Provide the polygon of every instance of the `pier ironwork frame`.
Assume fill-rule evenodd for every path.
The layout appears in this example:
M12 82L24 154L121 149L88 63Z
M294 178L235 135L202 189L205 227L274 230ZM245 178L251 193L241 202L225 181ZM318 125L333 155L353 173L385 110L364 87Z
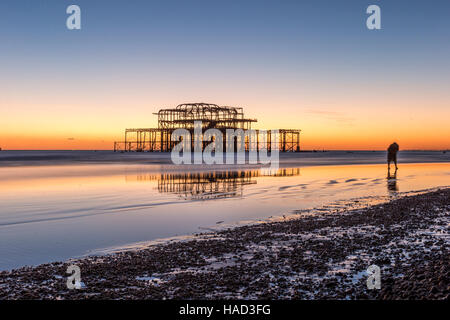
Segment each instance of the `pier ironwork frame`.
M219 106L215 104L201 103L187 103L178 105L176 108L160 109L156 114L158 118L158 128L131 128L125 129L124 141L114 141L114 151L129 152L169 152L179 142L171 140L172 133L177 129L187 129L191 134L191 142L193 147L194 131L194 125L195 121L201 121L202 125L202 132L212 128L217 129L223 134L224 140L224 146L223 151L226 152L226 143L225 138L227 129L233 129L252 130L252 123L256 123L257 119L245 118L242 107ZM279 150L283 152L296 152L300 151L300 129L279 129ZM271 144L271 130L264 131L267 133L266 137L262 137L262 130L255 129L255 133L256 141L252 141L246 135L245 146L245 150L256 145L256 150L266 149L270 152ZM204 142L203 147L209 144L211 142Z

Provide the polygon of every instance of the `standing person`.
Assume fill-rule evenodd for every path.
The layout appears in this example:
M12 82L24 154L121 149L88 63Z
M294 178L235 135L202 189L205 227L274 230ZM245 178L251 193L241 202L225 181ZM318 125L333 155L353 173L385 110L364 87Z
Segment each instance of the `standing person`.
M395 142L393 142L389 147L387 150L388 152L388 156L387 160L388 164L388 168L389 170L391 161L393 161L395 165L395 169L397 170L398 169L397 164L397 153L399 150L399 145Z

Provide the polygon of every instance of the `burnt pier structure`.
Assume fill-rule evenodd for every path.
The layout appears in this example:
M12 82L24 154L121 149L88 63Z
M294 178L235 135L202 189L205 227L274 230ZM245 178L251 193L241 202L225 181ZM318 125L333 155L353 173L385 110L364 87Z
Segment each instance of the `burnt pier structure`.
M191 139L194 139L194 122L201 121L202 125L202 132L212 128L220 130L225 138L227 129L233 129L252 130L252 124L258 121L252 118L245 118L242 107L219 106L214 104L202 103L189 103L179 105L175 108L163 109L154 114L158 117L158 128L134 128L126 129L123 141L114 142L114 151L131 152L169 152L180 141L172 141L171 138L173 132L177 129L187 129L191 134ZM279 151L286 152L296 152L300 151L300 129L278 129L278 140ZM262 138L263 130L254 129L256 141L252 141L246 135L245 149L249 150L250 146L254 147L258 150L264 149L271 150L271 130L264 130L266 136ZM204 142L202 147L204 147L211 142ZM224 146L223 150L225 153L226 149Z

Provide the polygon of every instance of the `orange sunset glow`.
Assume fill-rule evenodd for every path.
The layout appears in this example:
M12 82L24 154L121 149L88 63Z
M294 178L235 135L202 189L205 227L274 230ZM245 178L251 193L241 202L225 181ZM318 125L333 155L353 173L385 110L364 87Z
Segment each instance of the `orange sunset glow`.
M237 104L244 107L246 114L259 120L253 127L260 129L272 129L280 127L301 128L301 149L353 150L384 150L391 141L398 141L402 149L440 150L449 148L450 128L446 123L450 116L450 109L445 108L445 103L435 103L435 112L429 113L426 108L421 107L421 101L401 106L395 101L390 101L367 104L363 107L358 107L358 100L345 104L346 100L342 98L342 106L333 105L331 111L325 107L326 101L306 101L297 105L286 102L278 106L269 102L253 103L247 97L235 98L235 102L248 100L247 105ZM59 104L55 101L48 105L31 103L14 105L10 103L11 108L1 120L0 135L0 147L6 150L111 150L114 141L121 140L125 127L156 127L156 116L152 114L162 107L173 106L178 102L166 103L159 101L148 104L144 101L152 99L143 95L142 100L129 102L135 112L127 112L131 109L123 101L115 102L109 99L98 100L93 103L83 99L72 105ZM360 104L365 100L361 97ZM319 104L320 108L313 108Z

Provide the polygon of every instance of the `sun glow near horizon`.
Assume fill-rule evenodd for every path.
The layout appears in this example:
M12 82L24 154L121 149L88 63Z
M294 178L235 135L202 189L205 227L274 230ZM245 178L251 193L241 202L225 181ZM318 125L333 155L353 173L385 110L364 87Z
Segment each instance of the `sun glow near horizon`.
M424 107L421 112L419 107L393 105L382 107L382 103L364 108L352 107L314 108L312 102L303 105L288 104L277 106L266 103L252 103L248 101L249 108L243 105L245 116L259 120L252 128L267 129L290 128L301 129L301 149L352 150L384 150L394 140L398 142L402 149L441 150L450 148L450 129L447 123L450 113L445 107L436 108L441 114L429 113ZM160 102L154 104L162 107L148 107L147 103L135 101L130 103L133 107L118 104L111 106L110 102L103 102L111 108L98 107L87 108L83 106L84 101L79 101L80 108L76 105L52 109L48 108L33 107L33 103L23 106L14 106L8 114L0 120L0 148L7 150L111 150L115 141L122 141L124 128L141 127L157 127L157 117L153 113L160 108L171 106ZM25 119L23 114L26 109L32 110Z

